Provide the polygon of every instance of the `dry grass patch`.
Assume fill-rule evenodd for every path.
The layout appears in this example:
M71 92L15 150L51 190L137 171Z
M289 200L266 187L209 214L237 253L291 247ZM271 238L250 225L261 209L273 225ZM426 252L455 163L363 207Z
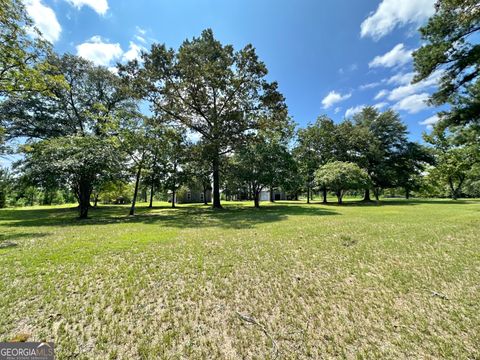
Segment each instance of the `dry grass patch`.
M99 359L220 358L224 359L305 358L480 358L480 305L479 301L480 251L478 228L480 221L480 203L475 201L455 203L448 201L394 201L380 206L328 206L283 202L256 210L243 203L230 204L221 212L198 206L185 206L175 210L162 203L152 210L140 207L138 216L129 219L126 207L109 207L94 211L89 221L72 220L76 212L67 208L27 208L0 210L0 241L14 241L19 246L0 249L0 263L3 270L0 276L0 340L9 340L22 333L30 334L29 340L55 341L59 358Z

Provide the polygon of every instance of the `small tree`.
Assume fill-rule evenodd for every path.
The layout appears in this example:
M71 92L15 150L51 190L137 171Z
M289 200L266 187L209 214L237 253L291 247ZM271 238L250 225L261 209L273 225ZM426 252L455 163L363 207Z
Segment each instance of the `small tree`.
M148 163L151 162L155 148L154 137L151 136L152 132L148 122L149 119L138 114L131 113L132 117L128 117L122 121L119 137L121 141L123 150L127 154L131 164L131 173L134 173L135 184L129 216L135 215L135 211L139 188L142 172L148 167Z
M90 198L94 188L108 179L114 178L119 172L123 163L123 159L120 155L115 139L99 139L93 136L85 137L68 137L54 138L37 142L31 145L24 146L25 159L21 163L20 168L23 173L27 173L39 183L50 183L53 178L58 185L69 185L74 192L79 205L80 218L87 218L90 205Z
M315 178L316 182L320 187L324 187L336 193L338 204L342 204L343 197L346 191L364 189L368 184L368 174L357 165L353 163L336 161L325 164L315 172Z
M404 151L407 144L407 127L402 123L398 114L392 110L388 110L382 113L372 107L365 107L362 111L354 115L355 133L355 151L358 155L353 161L366 171L369 176L376 200L378 201L381 189L389 188L395 186L396 176L396 160L400 154ZM364 201L369 201L369 189L366 189Z
M262 190L270 185L280 178L286 178L289 171L292 167L293 159L285 146L277 142L265 142L264 139L257 139L257 141L248 146L243 147L235 154L233 162L233 170L237 178L249 185L253 194L254 202L254 206L258 209L260 200L260 194Z
M335 153L336 139L336 127L333 121L325 116L320 116L315 123L310 125L303 129L299 129L297 135L297 145L293 152L298 164L299 169L299 173L305 185L305 189L307 194L307 203L310 203L311 192L313 185L315 171L322 165L333 159ZM326 202L326 189L321 189L324 193L324 202Z
M434 159L429 149L415 142L409 142L402 152L396 155L394 159L396 178L395 183L398 187L402 187L405 192L405 198L409 200L411 192L419 189L421 185L421 175L428 164L433 164Z
M184 129L178 128L170 128L165 134L166 140L164 148L160 158L157 159L159 166L162 170L164 180L163 185L166 190L170 191L172 198L171 206L174 208L177 195L177 191L186 181L185 167L188 161L189 150L188 150L190 145L187 139Z
M458 134L452 135L447 134L439 128L436 128L432 134L428 135L423 135L426 141L433 145L435 157L435 167L430 170L429 177L435 182L448 186L451 198L455 201L460 196L463 186L473 168L480 163L480 149L478 144L468 146L459 144L457 140Z
M201 142L196 144L190 148L190 158L186 166L186 173L189 179L188 184L190 187L200 186L203 193L203 197L204 205L208 205L207 192L212 189L211 185L212 179L212 174L211 163L208 154L207 148Z

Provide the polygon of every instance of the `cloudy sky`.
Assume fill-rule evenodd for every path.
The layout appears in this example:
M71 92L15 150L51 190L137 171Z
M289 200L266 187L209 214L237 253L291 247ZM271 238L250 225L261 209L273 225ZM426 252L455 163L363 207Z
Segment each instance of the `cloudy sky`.
M220 40L239 48L251 43L255 46L260 57L268 66L270 80L278 80L294 120L302 127L323 113L338 121L351 116L365 105L373 105L381 109L391 107L400 112L403 121L407 123L413 139L420 140L422 132L435 122L436 109L429 108L425 101L434 88L438 74L420 84L410 85L413 70L411 54L421 44L417 29L434 13L434 0L367 0L363 1L341 0L174 0L25 0L28 12L46 38L54 44L57 51L77 54L107 67L136 57L153 42L159 42L177 48L184 39L199 35L204 28L212 28Z

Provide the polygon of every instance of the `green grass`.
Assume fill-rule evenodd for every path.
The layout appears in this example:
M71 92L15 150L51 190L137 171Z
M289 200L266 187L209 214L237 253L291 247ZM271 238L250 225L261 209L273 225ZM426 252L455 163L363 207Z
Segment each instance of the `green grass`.
M480 201L415 201L393 200L378 206L364 206L352 203L343 206L281 202L256 210L248 203L226 203L225 210L217 211L198 205L170 209L167 204L159 204L152 210L140 206L136 217L127 217L128 207L103 207L91 213L92 218L85 221L75 220L76 210L66 207L42 207L0 210L0 242L13 242L19 245L0 250L0 342L26 336L31 340L54 340L58 358L112 359L153 358L233 359L298 358L447 358L472 359L480 357Z

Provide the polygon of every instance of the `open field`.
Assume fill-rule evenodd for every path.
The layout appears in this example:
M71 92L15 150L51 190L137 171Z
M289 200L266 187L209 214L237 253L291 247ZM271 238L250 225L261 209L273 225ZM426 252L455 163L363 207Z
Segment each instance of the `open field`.
M137 217L127 217L128 207L103 207L91 213L92 218L84 221L75 220L76 211L66 207L43 207L0 210L0 242L16 242L18 246L0 249L0 340L27 337L31 340L54 340L59 359L203 358L248 359L281 358L480 358L480 201L415 201L393 200L379 206L365 206L351 203L343 206L281 202L255 210L250 203L226 203L226 210L215 211L200 205L185 205L172 210L163 202L151 210L140 206Z

